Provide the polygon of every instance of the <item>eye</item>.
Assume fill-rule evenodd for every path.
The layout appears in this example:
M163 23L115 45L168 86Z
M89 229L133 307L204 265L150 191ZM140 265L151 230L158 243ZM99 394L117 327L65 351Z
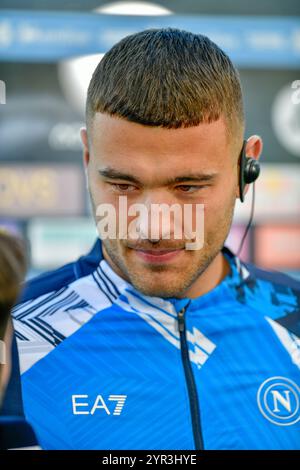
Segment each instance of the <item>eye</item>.
M182 192L189 193L191 193L201 189L205 187L204 186L194 185L181 185L176 187L178 189Z
M110 184L113 188L115 190L119 192L128 192L132 191L136 189L134 185L123 183L110 183Z

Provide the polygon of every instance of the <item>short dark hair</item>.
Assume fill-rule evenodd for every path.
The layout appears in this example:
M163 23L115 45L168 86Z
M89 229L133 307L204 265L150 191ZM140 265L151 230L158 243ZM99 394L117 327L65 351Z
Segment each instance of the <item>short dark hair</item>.
M241 85L238 72L227 55L213 42L206 36L172 28L150 29L127 36L112 47L104 56L96 68L89 85L86 106L86 119L88 129L96 112L102 112L144 125L174 128L195 126L203 122L209 123L218 120L223 114L227 127L228 133L241 140L244 132L244 112Z
M24 278L27 264L24 244L21 239L11 235L0 228L0 339L2 340L4 337L10 312L16 301L20 291L22 282Z

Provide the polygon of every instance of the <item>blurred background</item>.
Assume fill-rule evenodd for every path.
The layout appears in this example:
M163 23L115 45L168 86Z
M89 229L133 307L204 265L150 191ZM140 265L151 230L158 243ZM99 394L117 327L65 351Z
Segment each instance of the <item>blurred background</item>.
M250 1L208 0L164 0L152 2L110 2L98 0L75 1L41 0L0 0L0 225L25 237L30 248L31 264L29 276L57 267L89 251L96 237L96 231L91 217L82 169L79 130L84 123L84 106L86 89L93 70L103 54L117 41L128 34L148 28L172 26L207 35L228 53L240 72L244 94L246 114L246 135L259 134L263 137L262 173L257 183L254 222L244 245L242 258L264 268L285 271L300 279L300 8L300 2L292 0L254 0ZM237 202L235 218L227 243L233 250L237 249L248 221L251 208L251 190L244 204Z

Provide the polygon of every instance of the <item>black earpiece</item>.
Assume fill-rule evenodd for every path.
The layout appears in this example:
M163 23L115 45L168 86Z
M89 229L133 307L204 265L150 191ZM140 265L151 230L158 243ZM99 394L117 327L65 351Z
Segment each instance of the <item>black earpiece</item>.
M260 171L260 167L259 162L255 159L250 157L246 157L245 151L246 147L246 140L244 140L242 150L241 150L239 170L239 184L240 198L241 202L244 202L244 191L246 185L252 183L259 177Z

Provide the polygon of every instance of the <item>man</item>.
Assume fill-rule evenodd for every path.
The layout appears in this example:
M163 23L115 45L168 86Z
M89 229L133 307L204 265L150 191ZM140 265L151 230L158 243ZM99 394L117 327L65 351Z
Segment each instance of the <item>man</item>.
M124 38L105 55L93 74L87 95L86 128L81 131L87 180L94 215L101 238L88 256L32 281L14 314L22 372L22 381L26 415L35 426L43 447L49 449L300 449L299 418L299 344L295 335L299 303L299 283L284 275L269 273L245 265L223 246L231 226L236 198L244 198L249 183L258 176L257 162L262 150L262 139L254 134L243 144L245 128L241 88L238 73L225 53L206 37L174 29L146 30ZM162 213L158 222L152 218L152 207L163 204L168 208L174 204L190 216L180 238L175 236L175 229L182 225L173 213L169 228ZM147 209L138 219L134 218L136 206ZM202 223L193 231L198 215ZM124 200L129 211L124 216Z
M25 250L20 240L0 229L0 410L4 400L5 392L10 375L16 373L18 366L18 362L11 361L12 337L12 330L10 318L10 312L17 299L26 271L26 267ZM14 403L14 410L18 404L20 412L16 415L9 414L9 415L2 414L0 417L0 449L19 448L31 448L36 445L36 438L32 429L25 419L22 411L21 392L14 394L14 399L20 403ZM16 384L15 391L18 392Z

